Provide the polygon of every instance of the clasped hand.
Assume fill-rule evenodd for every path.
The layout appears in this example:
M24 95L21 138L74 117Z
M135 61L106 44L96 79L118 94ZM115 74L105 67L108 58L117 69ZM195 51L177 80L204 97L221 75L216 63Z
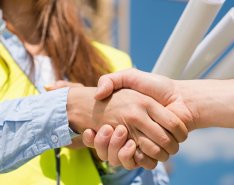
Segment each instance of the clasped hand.
M149 74L132 69L130 70L103 76L99 81L98 90L94 88L78 87L75 84L67 83L61 86L71 86L69 94L74 98L73 94L79 92L83 98L79 103L72 103L72 107L77 106L81 107L79 111L74 109L70 115L72 121L74 124L79 117L78 126L73 128L83 132L83 141L86 146L95 148L100 159L107 161L113 166L117 166L121 165L127 169L133 169L139 167L143 167L147 169L153 169L157 165L157 161L166 161L170 155L177 153L179 147L179 143L184 141L187 137L188 131L188 123L192 121L189 110L187 110L181 99L175 95L175 91L172 80L159 76Z

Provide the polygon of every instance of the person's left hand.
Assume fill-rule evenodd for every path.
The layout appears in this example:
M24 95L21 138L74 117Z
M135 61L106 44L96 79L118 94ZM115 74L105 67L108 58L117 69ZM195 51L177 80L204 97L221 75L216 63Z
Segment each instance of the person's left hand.
M116 135L117 137L120 128L127 129L118 125L114 126L116 128L115 132L108 134L106 125L104 129L96 130L98 132L97 137L95 137L94 143L95 149L97 149L99 157L103 160L110 160L113 165L117 165L121 164L127 169L133 169L139 166L143 167L147 169L151 169L155 167L157 163L157 160L164 161L168 159L169 153L172 154L176 152L178 147L178 142L183 141L186 135L185 130L183 124L177 117L154 101L150 97L147 102L151 105L148 111L152 112L152 108L157 110L155 117L160 120L159 124L156 121L154 125L149 125L145 119L146 123L141 126L149 128L145 129L150 132L153 131L153 136L151 135L154 139L155 144L146 137L147 136L142 134L138 135L137 144L139 145L139 149L136 149L136 140L130 140L125 144L127 137L124 137L124 130L122 136L116 140ZM147 98L139 94L132 91L122 91L113 97L112 103L117 100L118 105L118 98L121 103L119 96L124 95L125 92L129 95L126 97L136 98L136 96L144 102L143 100L147 100ZM168 130L175 129L173 125L177 125L176 136L174 139L166 130L159 125L163 123ZM106 146L101 143L104 141L101 141L99 136L105 136L109 137L109 141L110 145ZM134 115L140 119L144 118L139 115ZM138 134L130 129L132 132L128 134ZM116 116L122 116L115 112ZM135 124L129 120L131 125ZM111 139L112 134L115 139ZM121 151L121 147L126 148ZM113 152L110 152L108 156L108 150ZM132 98L131 100L128 102L132 102ZM142 131L140 126L141 129L137 131ZM131 113L128 114L132 115ZM144 127L143 130L145 131ZM105 140L108 141L108 139ZM141 152L144 151L144 153Z
M77 137L72 140L72 144L66 147L73 149L78 149L86 147L94 148L100 156L106 156L106 160L113 166L119 166L121 165L127 169L133 169L139 167L134 160L134 156L137 147L135 142L131 139L127 141L128 137L128 132L125 126L121 125L117 126L115 130L109 125L103 125L96 134L95 130L89 129L85 130L83 134ZM65 81L60 80L50 85L46 85L45 88L48 91L56 90L57 89L67 87L73 87L84 86L81 84L77 84Z

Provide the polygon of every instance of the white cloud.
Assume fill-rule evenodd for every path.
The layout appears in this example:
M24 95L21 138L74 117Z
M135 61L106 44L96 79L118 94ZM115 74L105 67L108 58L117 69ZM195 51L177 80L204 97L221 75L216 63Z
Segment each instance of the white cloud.
M226 175L222 177L219 183L219 185L234 185L234 175L232 174L228 175Z
M220 159L227 161L234 161L234 129L202 129L204 130L195 131L191 133L190 132L189 138L187 141L182 144L180 150L179 155L186 157L188 161L198 163L208 162L213 160Z

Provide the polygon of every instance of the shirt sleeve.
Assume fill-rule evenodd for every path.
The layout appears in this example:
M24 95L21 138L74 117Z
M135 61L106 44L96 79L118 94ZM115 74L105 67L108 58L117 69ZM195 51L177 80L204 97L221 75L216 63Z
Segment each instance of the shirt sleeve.
M71 138L69 132L69 130L66 107L67 103L68 88L61 89L36 96L26 97L26 98L9 101L4 102L0 104L0 173L4 173L17 168L36 156L47 150L71 144Z

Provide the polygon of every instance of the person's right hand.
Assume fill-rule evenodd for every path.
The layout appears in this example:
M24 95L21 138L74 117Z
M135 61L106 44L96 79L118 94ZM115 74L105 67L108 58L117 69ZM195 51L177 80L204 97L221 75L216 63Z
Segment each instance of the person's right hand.
M215 127L234 128L233 119L234 121L234 87L233 89L234 80L174 80L158 75L143 72L133 69L125 71L112 74L104 75L99 81L99 88L95 97L100 100L107 97L116 90L123 88L130 88L146 95L150 96L176 115L185 123L188 130L189 131L200 128ZM174 128L169 131L174 136L178 130L178 125L169 124ZM160 125L168 130L168 126L162 124Z
M184 122L189 132L195 128L196 110L191 110L189 104L186 99L182 92L188 90L189 92L191 88L185 89L187 87L179 84L181 83L163 76L145 72L134 69L130 69L114 73L105 75L100 78L98 84L98 89L95 98L98 100L102 100L110 96L114 91L125 88L134 90L143 94L151 97L169 110L174 113ZM178 137L178 131L180 126L172 121L170 125L172 127L169 131L174 135ZM165 128L168 129L166 125L161 125Z
M98 100L104 99L110 95L116 90L123 88L130 88L152 97L159 102L165 107L172 112L176 114L179 118L183 120L187 127L186 129L192 129L191 124L192 126L193 121L190 110L188 108L179 93L178 93L173 80L162 76L156 75L138 71L134 69L130 69L132 70L122 71L122 72L105 75L99 80L99 85L96 97ZM108 153L108 159L113 165L119 159L123 166L127 166L129 159L133 158L132 151L127 152L125 145L126 139L118 137L114 133L112 137L103 138L100 134L95 135L95 133L91 130L85 130L83 137L83 141L87 146L92 147L95 145L94 142L99 142L102 147L98 148L96 145L96 150L100 150L100 153ZM178 138L181 132L180 130L186 126L184 125L180 127L181 121L180 124L176 123L172 120L168 122L161 122L160 125L167 130L173 135ZM114 151L112 146L114 142L116 146ZM179 140L181 142L186 138L182 134L183 139ZM107 132L109 127L104 127L101 129L106 129ZM113 132L113 130L109 129L109 132ZM121 143L123 146L121 149ZM124 158L121 156L125 156Z

